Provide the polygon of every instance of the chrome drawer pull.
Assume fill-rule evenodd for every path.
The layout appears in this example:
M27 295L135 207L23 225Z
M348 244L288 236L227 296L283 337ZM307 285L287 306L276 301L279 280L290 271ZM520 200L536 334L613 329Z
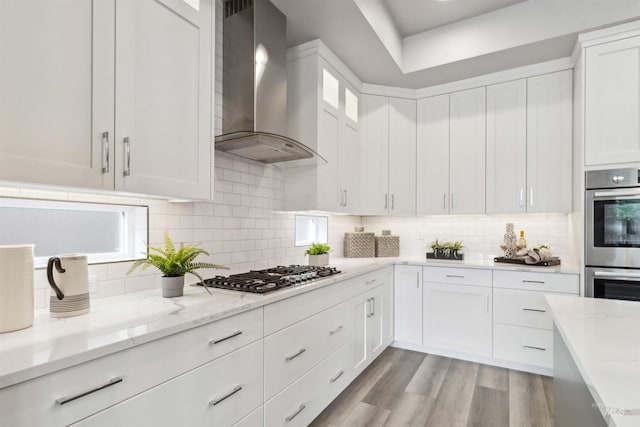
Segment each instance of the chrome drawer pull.
M545 284L545 281L529 280L522 280L523 283L528 283L541 284Z
M59 405L63 405L93 393L109 387L119 383L123 382L123 377L115 377L105 384L85 392L70 396L56 399L56 403Z
M130 176L131 174L131 161L130 138L126 136L123 140L123 142L125 150L125 163L124 167L123 176Z
M301 348L296 354L289 356L288 355L285 359L286 362L290 361L296 358L305 352L306 352L306 350L305 348Z
M336 329L329 331L329 335L332 335L340 331L343 327L342 323L341 325L339 325Z
M546 310L540 309L524 308L521 309L524 311L528 311L544 313L546 312Z
M214 345L225 341L240 335L242 334L242 331L237 331L226 337L215 340L210 340L209 343L210 345Z
M376 282L378 280L374 279L371 279L373 280L366 281L365 284L368 285Z
M306 408L306 405L302 404L295 413L286 417L285 420L286 422L290 422Z
M211 406L215 406L242 390L242 386L236 386L232 391L221 397L217 399L210 401L209 404Z
M524 345L522 346L525 348L533 349L535 350L546 351L546 349L544 348L534 346Z
M466 276L460 275L451 275L447 274L446 277L449 278L462 278L462 279Z
M109 167L110 169L109 137L109 133L110 132L106 131L102 133L103 150L104 148L103 163L102 172L104 173L108 173L110 172Z
M334 378L330 379L330 382L333 383L337 381L344 373L343 369L342 371L341 369L339 372Z

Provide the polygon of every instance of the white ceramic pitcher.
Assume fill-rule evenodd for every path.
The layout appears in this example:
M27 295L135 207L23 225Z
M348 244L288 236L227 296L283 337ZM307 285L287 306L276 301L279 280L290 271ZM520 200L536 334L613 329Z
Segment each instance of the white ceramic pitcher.
M69 317L83 314L89 311L90 298L89 297L89 285L87 257L85 254L65 254L53 257L48 260L47 269L47 275L48 281L52 289L50 299L50 313L51 317Z
M34 314L34 245L30 244L23 245L0 246L0 333L13 331L29 327L33 324Z

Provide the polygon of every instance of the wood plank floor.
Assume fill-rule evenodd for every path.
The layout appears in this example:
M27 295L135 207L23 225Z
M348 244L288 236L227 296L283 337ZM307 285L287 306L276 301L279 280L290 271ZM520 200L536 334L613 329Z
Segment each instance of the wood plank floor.
M390 347L375 361L312 422L312 427L329 426L381 426L482 427L553 427L553 378L501 368Z

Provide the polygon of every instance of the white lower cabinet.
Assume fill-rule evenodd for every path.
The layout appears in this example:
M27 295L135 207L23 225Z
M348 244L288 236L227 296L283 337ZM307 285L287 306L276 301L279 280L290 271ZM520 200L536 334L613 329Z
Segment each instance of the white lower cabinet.
M422 345L422 315L423 309L422 305L423 301L422 266L412 266L396 265L394 275L394 334L395 340L412 344Z
M433 347L447 349L473 355L490 357L492 353L492 333L491 288L487 287L434 283L425 283L424 304L425 309L424 324L424 343Z
M351 344L347 344L265 404L265 426L271 427L282 426L306 426L348 385L352 378L351 359L352 350Z
M384 284L352 299L350 304L352 309L354 334L353 345L353 369L356 376L361 372L393 341L393 291L391 270Z
M539 329L509 325L494 324L494 348L493 357L500 360L506 360L539 367L548 368L553 368L553 334L552 330Z
M263 380L262 373L263 349L262 340L252 344L149 390L84 420L75 425L80 426L103 426L124 425L147 426L200 426L204 425L231 426L263 403Z

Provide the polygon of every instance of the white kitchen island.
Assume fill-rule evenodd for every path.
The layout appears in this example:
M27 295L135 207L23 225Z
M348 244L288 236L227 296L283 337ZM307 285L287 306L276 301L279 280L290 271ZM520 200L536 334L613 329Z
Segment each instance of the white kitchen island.
M547 295L546 299L554 317L554 374L555 420L557 426L579 425L584 426L599 426L604 425L622 427L640 425L640 302L584 298L571 296Z

